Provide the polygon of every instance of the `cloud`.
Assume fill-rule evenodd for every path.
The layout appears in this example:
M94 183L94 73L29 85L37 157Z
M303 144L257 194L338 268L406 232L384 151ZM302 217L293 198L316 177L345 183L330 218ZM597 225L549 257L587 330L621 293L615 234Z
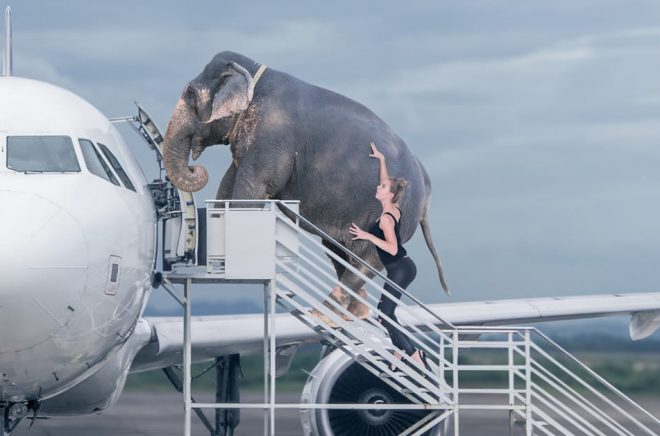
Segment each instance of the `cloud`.
M649 289L658 279L653 262L660 261L657 250L660 182L657 169L660 127L660 28L656 26L657 5L642 0L634 7L619 1L492 2L475 0L468 2L418 2L409 7L370 2L249 4L205 2L194 5L152 2L110 4L35 2L15 8L15 72L71 88L111 116L129 114L134 98L143 103L164 129L183 85L197 74L217 51L228 49L241 52L278 69L353 98L375 111L414 148L431 174L434 190L432 206L434 236L458 299L474 299L486 296L514 296L596 291ZM416 238L410 249L420 267L416 287L424 296L436 296L437 278L423 242ZM214 180L199 198L211 197L228 162L228 151L218 147L201 156ZM153 166L150 155L144 166ZM139 141L127 135L128 143Z

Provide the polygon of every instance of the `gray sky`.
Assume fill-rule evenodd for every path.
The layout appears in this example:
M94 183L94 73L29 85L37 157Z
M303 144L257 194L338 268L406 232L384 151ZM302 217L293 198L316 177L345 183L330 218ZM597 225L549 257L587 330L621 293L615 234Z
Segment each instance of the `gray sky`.
M398 131L424 163L433 182L432 221L433 235L454 293L451 298L443 297L431 259L419 231L408 247L420 271L411 288L426 301L433 302L623 292L658 291L660 272L660 3L652 1L480 1L361 2L221 2L111 1L1 1L2 8L10 3L14 17L14 74L55 83L83 96L108 116L133 115L133 99L148 109L164 131L181 89L220 50L234 50L312 83L340 92L368 106ZM197 199L212 198L229 160L229 150L221 146L207 150L200 160L211 170L211 182ZM150 154L131 130L122 129L148 174L156 170Z

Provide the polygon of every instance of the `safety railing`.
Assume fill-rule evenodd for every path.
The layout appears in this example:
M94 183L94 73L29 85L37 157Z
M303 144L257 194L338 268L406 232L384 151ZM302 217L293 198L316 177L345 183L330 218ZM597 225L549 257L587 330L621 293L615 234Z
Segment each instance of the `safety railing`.
M655 435L660 433L660 421L544 334L536 329L527 329L524 333L529 344L529 350L525 351L518 347L513 350L520 356L529 352L529 384L530 398L526 401L532 404L532 426L540 428L536 423L540 423L552 426L558 430L577 434ZM521 372L516 372L517 377L521 376Z
M378 309L378 298L382 292L398 303L399 299L358 269L352 264L326 247L314 236L306 232L300 232L298 243L299 260L295 266L279 261L275 284L275 290L278 302L303 322L323 336L333 345L343 350L384 382L395 388L413 403L420 404L420 409L429 404L442 405L447 409L453 409L453 404L448 394L450 390L443 381L437 378L437 371L422 364L404 353L399 354L395 351L379 318L389 321L399 332L430 357L432 366L440 360L437 336L445 336L440 327L433 324L403 326ZM331 269L328 257L363 280L365 293L355 291L337 281L336 272ZM350 310L327 296L334 287L339 287L353 299L352 305L362 305L362 310L368 310L368 316L361 320ZM401 305L398 310L410 312L412 307ZM296 227L294 222L282 215L283 220L289 222L292 229ZM286 244L287 240L276 239L278 244ZM397 370L392 370L389 366L395 366Z
M374 280L380 279L417 303L417 307L428 309L407 291L403 290L298 214L287 211L341 251L344 257L329 249L309 233L300 232L300 259L295 268L290 265L279 264L277 284L275 288L279 302L306 323L387 383L398 387L412 402L445 405L446 409L437 411L430 423L436 425L453 413L456 430L461 409L505 409L510 413L512 433L514 424L524 424L526 434L560 432L567 434L658 434L658 420L536 329L520 328L455 327L432 312L432 323L413 315L415 305L405 305ZM386 338L387 333L380 321L385 319L431 359L431 370L424 368L403 353L402 360ZM362 320L327 295L335 285L369 309L369 316ZM398 303L399 313L407 312L418 322L406 326L399 324L378 309L377 299L380 294ZM356 292L336 280L336 275L323 255L364 280L366 294ZM499 348L505 352L505 362L463 363L468 350L482 350L481 360ZM501 404L470 403L470 395L501 396L505 401ZM480 374L483 380L490 380L485 387L470 387L470 374ZM399 376L390 369L391 364L398 364L404 375ZM321 318L308 315L310 306L321 313ZM570 365L578 366L585 376L579 377ZM646 425L632 413L631 409L651 423ZM546 345L547 350L532 340L535 335ZM505 382L505 386L492 386L492 380ZM462 378L467 379L467 388L459 382ZM559 356L569 361L561 364ZM592 378L590 384L584 378ZM500 341L491 339L500 336Z
M440 372L449 384L453 384L459 396L455 400L459 405L459 409L508 409L510 416L512 434L517 426L524 426L525 434L648 435L660 435L660 421L589 368L537 329L529 327L462 327L445 333L456 335L453 342L440 341L445 365L440 365ZM484 403L474 399L482 399L485 395L496 397L495 401Z
M286 204L277 200L257 201L218 200L211 202L229 211L233 203L242 210L263 211L264 204L275 214L273 248L270 244L274 265L272 276L263 277L265 285L264 332L264 404L213 404L187 403L186 411L209 407L237 408L258 407L270 412L270 434L275 434L275 410L286 408L315 409L427 410L427 414L400 434L417 436L441 425L447 430L451 420L454 436L460 433L460 415L471 410L493 410L508 413L511 435L522 425L526 434L560 434L615 435L660 434L660 421L647 412L535 328L507 327L457 327L437 315L410 293L389 280L365 261L356 256ZM340 349L384 383L400 392L408 402L403 404L275 404L277 338L276 303L320 335L326 343ZM403 337L428 356L428 367L394 347L383 322L387 322ZM351 273L364 282L363 289L354 290L338 281L333 265ZM185 301L186 367L190 362L190 334L189 287L193 279L186 279ZM406 314L407 324L400 323L379 309L379 300L386 297L398 304L397 314ZM350 297L352 306L347 307L328 295L337 287ZM231 220L224 222L226 234L232 233ZM387 283L400 297L383 288ZM414 304L403 304L403 299L411 300ZM263 272L271 270L262 265Z

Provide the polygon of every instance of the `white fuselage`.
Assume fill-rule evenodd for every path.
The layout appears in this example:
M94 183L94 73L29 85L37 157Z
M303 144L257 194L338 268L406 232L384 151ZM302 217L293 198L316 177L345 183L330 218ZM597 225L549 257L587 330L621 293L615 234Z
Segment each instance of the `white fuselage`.
M45 83L14 77L0 77L0 401L19 401L52 397L91 375L108 356L127 340L140 316L150 289L156 249L156 212L142 172L117 131L105 116L84 100L65 90ZM17 137L39 138L60 137L71 138L79 171L24 171L14 155L23 142L16 142ZM90 171L80 143L81 139L91 142L114 176L116 184ZM104 144L115 157L136 190L129 189L98 144Z

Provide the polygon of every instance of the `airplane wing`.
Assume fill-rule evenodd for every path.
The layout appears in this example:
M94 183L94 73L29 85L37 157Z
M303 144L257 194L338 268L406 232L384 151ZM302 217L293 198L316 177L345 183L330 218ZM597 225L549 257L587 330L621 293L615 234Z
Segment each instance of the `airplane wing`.
M456 325L503 325L612 316L631 315L630 336L636 340L651 336L660 326L660 292L646 293L579 296L529 299L513 299L428 305L430 309L440 317ZM264 332L264 320L261 314L192 317L192 361L209 360L221 355L256 353L263 350ZM183 317L145 317L145 321L151 326L152 332L151 340L138 354L132 364L131 372L136 372L167 367L181 363L183 348ZM295 350L300 344L318 342L321 337L291 314L277 314L276 325L278 352L283 351L286 359L286 350ZM420 308L411 308L411 313L402 313L397 317L405 324L421 324L432 320L431 316Z

